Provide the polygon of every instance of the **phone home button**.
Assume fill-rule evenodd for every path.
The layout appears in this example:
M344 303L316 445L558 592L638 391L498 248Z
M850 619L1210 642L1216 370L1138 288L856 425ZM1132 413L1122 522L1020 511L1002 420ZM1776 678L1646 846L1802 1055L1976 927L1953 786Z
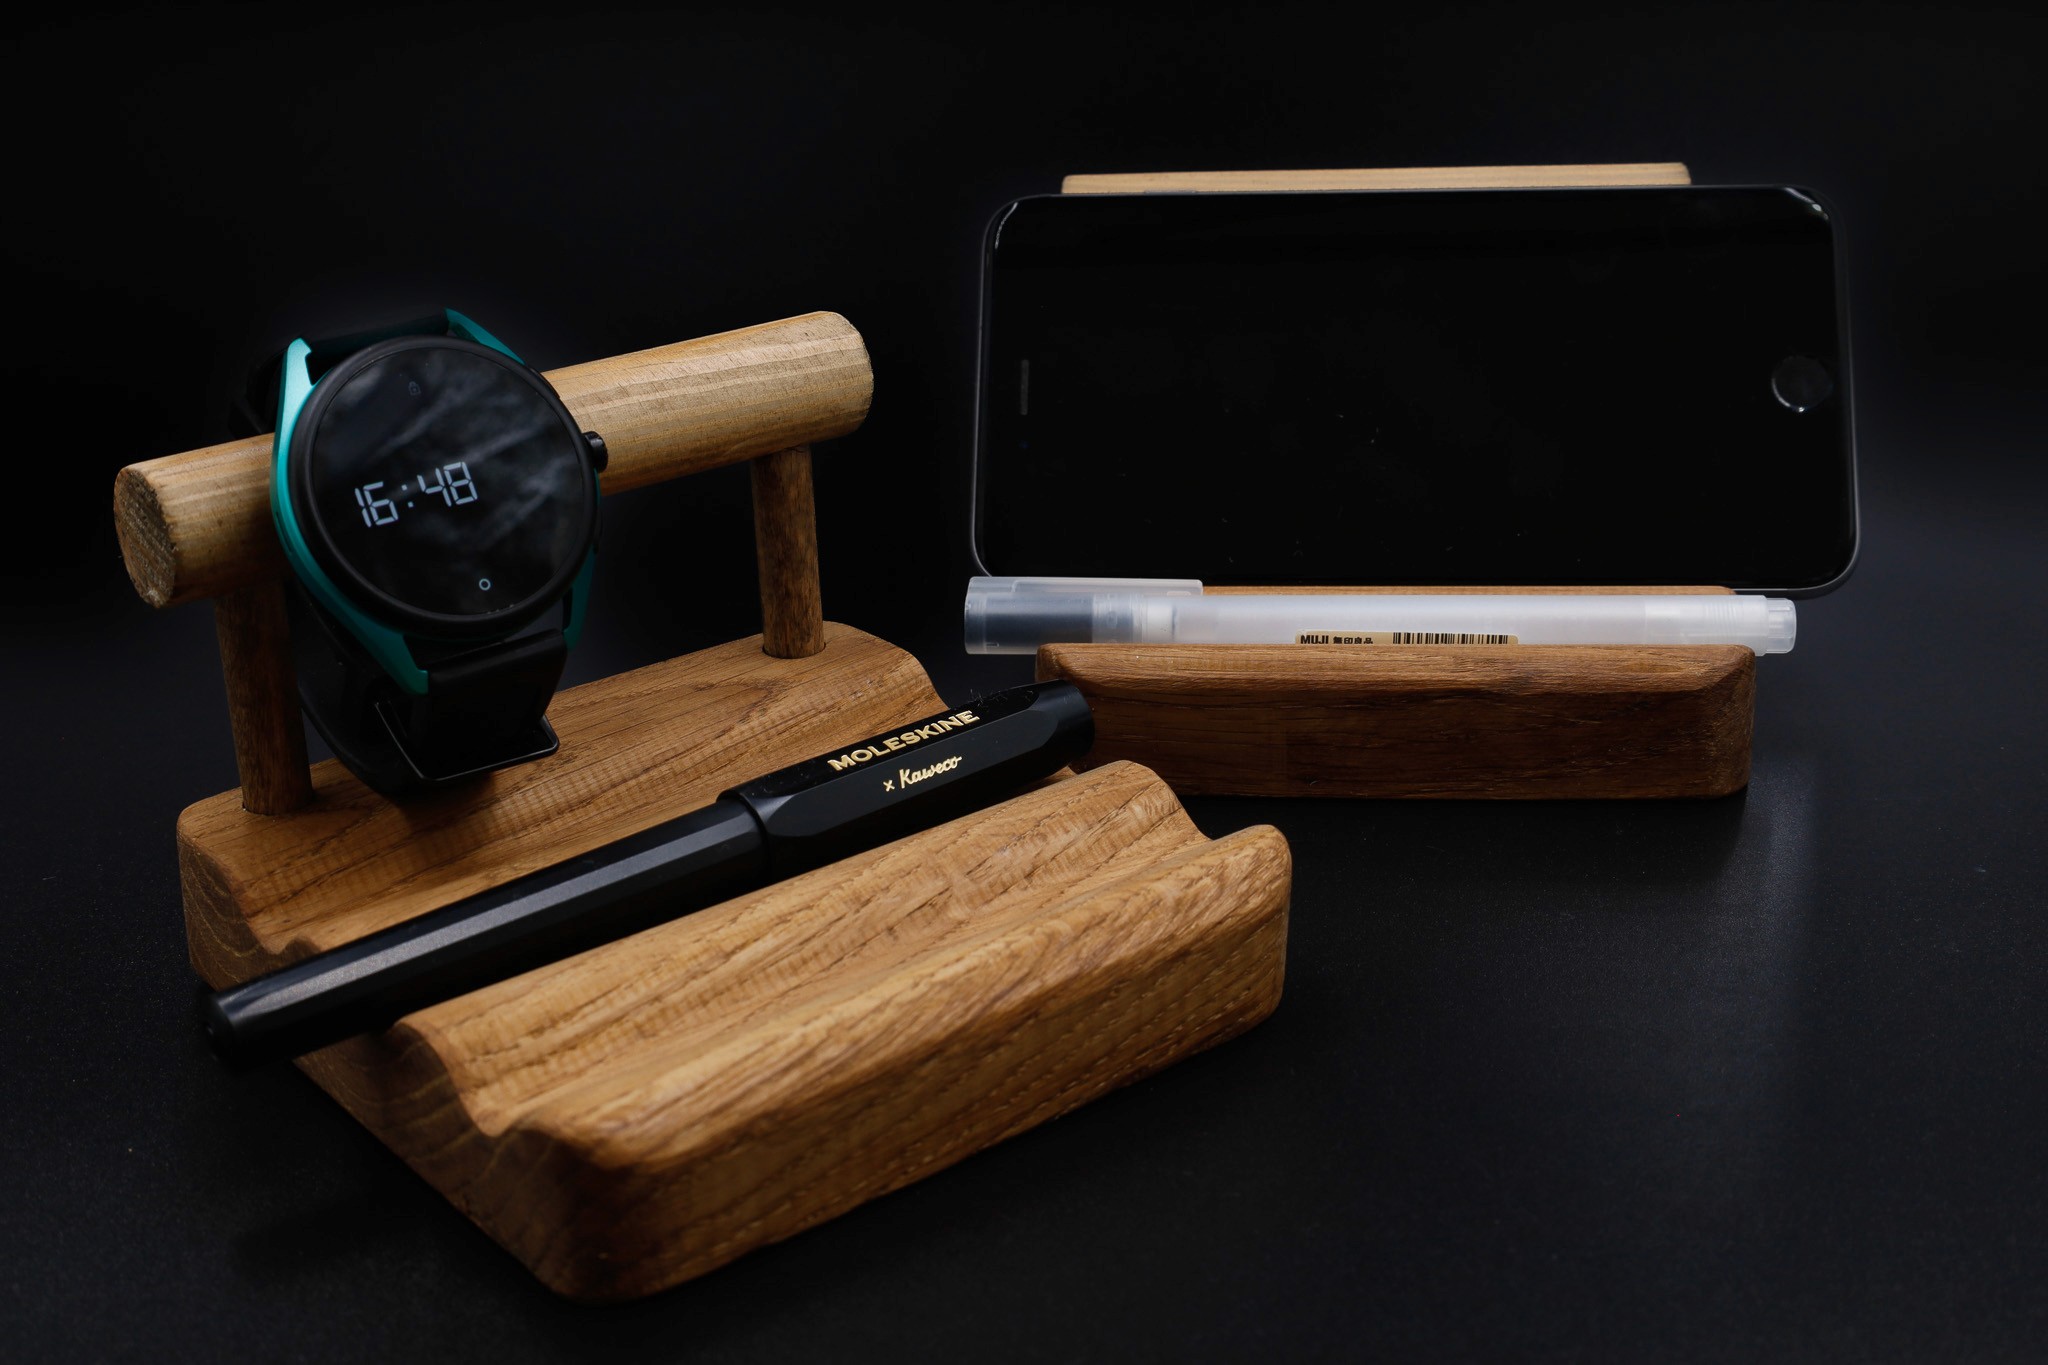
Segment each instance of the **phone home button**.
M1819 362L1806 356L1794 355L1781 360L1772 375L1772 390L1778 401L1793 412L1806 412L1826 401L1834 393L1834 380L1828 368Z

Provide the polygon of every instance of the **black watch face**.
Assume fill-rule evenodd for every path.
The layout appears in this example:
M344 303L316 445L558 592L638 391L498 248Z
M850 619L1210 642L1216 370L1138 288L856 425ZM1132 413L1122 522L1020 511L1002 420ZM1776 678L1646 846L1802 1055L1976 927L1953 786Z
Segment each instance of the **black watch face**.
M443 618L442 624L488 624L493 618L543 607L561 595L588 552L594 527L595 492L581 435L553 392L531 371L485 347L439 338L381 344L343 362L317 385L294 436L295 496L306 499L299 518L317 554L344 590L404 615Z

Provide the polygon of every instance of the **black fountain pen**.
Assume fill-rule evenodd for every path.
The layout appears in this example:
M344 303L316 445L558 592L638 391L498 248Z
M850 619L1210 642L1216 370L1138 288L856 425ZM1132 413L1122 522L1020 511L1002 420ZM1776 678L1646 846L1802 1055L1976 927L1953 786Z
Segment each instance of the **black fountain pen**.
M730 790L706 807L227 990L201 997L201 1018L217 1053L235 1066L299 1056L351 1036L387 1027L406 1014L617 939L740 893L985 806L1081 757L1092 743L1093 723L1086 701L1070 682L1046 682L1012 689L785 768Z

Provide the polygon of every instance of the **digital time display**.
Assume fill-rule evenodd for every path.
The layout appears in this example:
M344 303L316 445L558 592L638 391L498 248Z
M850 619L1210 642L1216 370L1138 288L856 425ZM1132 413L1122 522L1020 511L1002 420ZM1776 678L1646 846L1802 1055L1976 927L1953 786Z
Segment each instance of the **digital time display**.
M481 348L442 342L398 349L334 377L342 382L320 405L307 449L306 484L313 518L329 552L351 576L405 607L442 616L487 617L519 609L572 572L588 548L595 496L580 432L531 373Z
M454 506L477 501L478 496L466 461L456 461L434 472L438 477L421 476L418 487L422 494L440 494L445 505ZM394 498L378 496L378 491L385 487L384 481L380 480L356 488L356 497L365 525L372 526L394 524L400 518ZM402 484L399 493L406 490Z

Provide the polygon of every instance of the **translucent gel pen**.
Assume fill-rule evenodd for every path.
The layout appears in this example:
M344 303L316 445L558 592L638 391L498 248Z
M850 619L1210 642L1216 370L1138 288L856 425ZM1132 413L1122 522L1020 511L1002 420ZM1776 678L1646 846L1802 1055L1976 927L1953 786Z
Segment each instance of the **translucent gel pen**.
M1737 644L1760 655L1789 652L1797 627L1794 604L1788 599L1726 594L1205 594L1199 580L975 577L969 584L965 607L966 649L976 654L1025 654L1046 643L1294 643L1306 645L1521 644Z

